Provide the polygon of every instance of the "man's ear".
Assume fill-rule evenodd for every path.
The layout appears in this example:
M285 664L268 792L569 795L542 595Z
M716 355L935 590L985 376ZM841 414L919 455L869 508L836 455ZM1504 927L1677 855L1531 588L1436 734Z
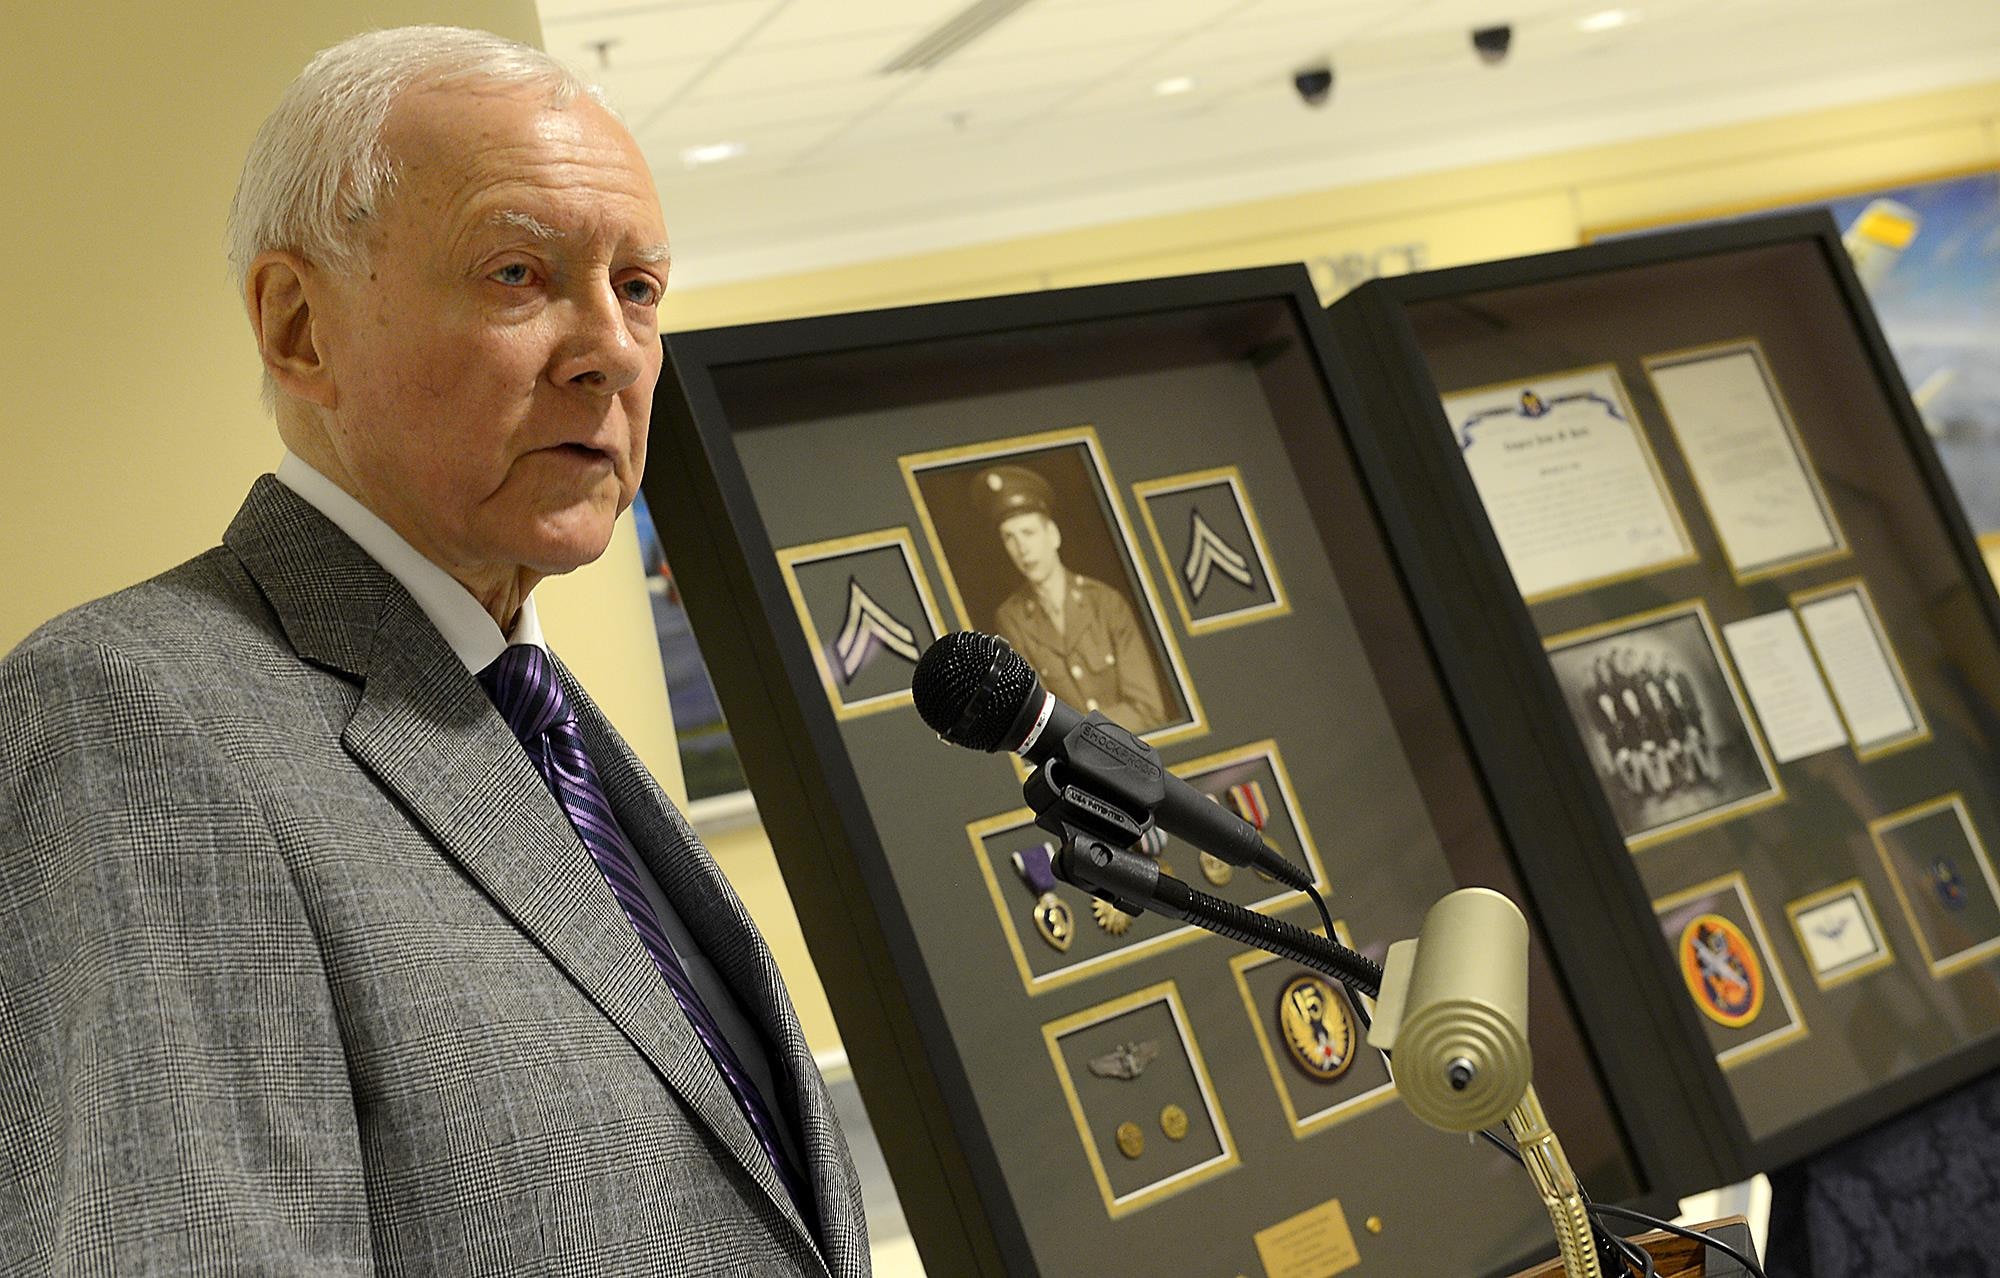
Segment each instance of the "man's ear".
M281 390L296 398L330 409L336 406L336 389L331 369L325 363L316 338L313 294L319 291L309 285L313 269L294 253L271 249L259 255L251 265L246 283L246 303L266 372Z

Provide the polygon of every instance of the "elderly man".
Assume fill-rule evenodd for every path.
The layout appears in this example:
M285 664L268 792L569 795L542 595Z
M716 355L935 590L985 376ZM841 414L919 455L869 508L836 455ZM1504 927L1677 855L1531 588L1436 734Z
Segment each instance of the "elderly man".
M0 1272L862 1275L869 1266L857 1178L778 972L749 918L691 831L600 712L542 645L531 590L601 554L638 485L660 352L656 312L667 275L666 231L644 160L626 129L562 67L537 51L480 33L423 27L365 35L321 54L295 82L252 146L233 214L234 253L287 456L254 486L220 546L169 573L51 622L0 664L0 1088L8 1157L0 1200Z
M1034 666L1045 687L1059 699L1086 711L1101 710L1107 717L1134 732L1148 732L1166 723L1165 707L1155 666L1129 602L1111 587L1067 568L1061 557L1062 533L1053 513L1054 490L1040 474L1016 464L984 468L974 478L972 497L996 528L1007 555L1023 579L1020 587L996 609L994 628Z

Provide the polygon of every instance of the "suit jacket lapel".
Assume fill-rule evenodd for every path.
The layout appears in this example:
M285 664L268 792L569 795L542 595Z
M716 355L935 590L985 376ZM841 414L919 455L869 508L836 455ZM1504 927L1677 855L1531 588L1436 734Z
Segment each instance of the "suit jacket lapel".
M786 1214L797 1217L746 1120L545 783L478 684L401 585L325 518L268 475L257 483L225 538L266 596L301 656L360 680L361 697L342 735L343 744L484 892L610 1018Z
M618 819L706 955L741 1000L747 1013L763 1032L779 1074L777 1085L790 1091L784 1100L797 1125L824 1234L857 1228L846 1170L852 1164L835 1115L777 966L754 923L703 844L628 745L565 669L561 675L592 759L596 763ZM793 1221L799 1221L772 1173L768 1186Z

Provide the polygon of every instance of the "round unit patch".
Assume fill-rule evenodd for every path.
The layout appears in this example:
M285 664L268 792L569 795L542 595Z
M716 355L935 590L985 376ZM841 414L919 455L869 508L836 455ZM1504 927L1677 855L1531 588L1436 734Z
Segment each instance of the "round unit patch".
M1342 1075L1354 1061L1355 1029L1345 998L1323 977L1307 973L1294 976L1280 991L1277 1010L1280 1034L1294 1063L1316 1081L1331 1081Z
M1683 931L1678 948L1678 960L1684 980L1699 1006L1709 1018L1732 1029L1747 1025L1760 1014L1766 983L1757 954L1744 932L1726 917L1711 913L1698 916Z

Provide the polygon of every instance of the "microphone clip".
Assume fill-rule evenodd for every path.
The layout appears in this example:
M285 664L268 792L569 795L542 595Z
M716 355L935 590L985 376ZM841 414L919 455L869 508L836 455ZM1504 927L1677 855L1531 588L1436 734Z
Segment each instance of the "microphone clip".
M1147 817L1131 812L1099 794L1066 781L1060 761L1051 757L1033 772L1024 785L1024 795L1036 815L1036 824L1061 840L1051 866L1059 877L1135 917L1152 904L1159 877L1158 865L1152 859L1129 851L1143 833Z

